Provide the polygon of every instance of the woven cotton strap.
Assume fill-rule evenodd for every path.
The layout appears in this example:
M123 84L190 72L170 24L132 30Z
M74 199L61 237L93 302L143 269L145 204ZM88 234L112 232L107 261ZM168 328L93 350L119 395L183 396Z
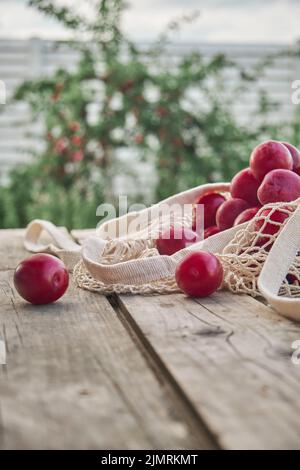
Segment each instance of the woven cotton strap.
M295 320L300 320L300 298L284 297L278 295L279 290L288 272L291 265L300 249L300 204L296 210L282 230L273 245L261 271L258 281L258 288L270 305L283 315Z
M241 229L241 226L230 229L224 232L222 237L216 235L206 240L202 241L171 256L165 256L159 255L145 258L135 259L110 265L105 264L101 262L101 256L105 247L105 242L97 237L90 238L83 243L82 254L85 266L94 278L107 283L115 284L124 283L130 285L141 285L147 283L174 276L177 263L181 259L187 254L193 251L203 250L216 253L220 253L237 231Z
M34 253L43 252L54 254L63 260L63 261L69 269L72 269L81 258L81 246L72 239L66 228L63 227L59 228L49 221L37 219L29 224L26 230L24 241L24 245L27 250ZM39 240L44 231L47 234L54 243L44 244L39 242Z
M158 210L162 205L175 207L176 203L179 207L193 203L197 197L210 191L228 192L230 187L229 183L212 183L199 186L172 196L150 207L138 212L131 212L121 217L106 222L97 229L97 237L91 237L83 243L82 248L70 238L65 228L57 228L52 222L37 219L30 223L26 231L24 244L26 249L32 252L45 252L52 253L61 258L71 270L82 257L86 267L94 278L108 284L120 283L129 284L141 284L174 275L176 261L167 256L126 261L109 265L101 260L102 256L111 233L115 234L115 240L122 244L125 240L146 239L149 234L149 219L152 224L152 229L159 229L155 225ZM44 231L52 238L55 244L39 244L39 239ZM144 221L144 225L128 231L129 221L134 228L134 220Z

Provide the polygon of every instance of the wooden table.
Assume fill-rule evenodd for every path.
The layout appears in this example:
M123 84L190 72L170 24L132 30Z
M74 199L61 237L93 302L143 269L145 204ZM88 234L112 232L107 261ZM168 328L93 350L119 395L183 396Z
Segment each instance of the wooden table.
M22 247L23 231L0 231L1 295L0 334L7 347L7 365L0 366L0 448L5 449L107 449L181 449L300 448L300 365L291 363L292 343L300 338L300 326L279 316L261 303L249 297L220 292L207 299L193 300L182 295L105 297L78 289L73 284L64 298L55 304L37 307L25 303L17 296L12 283L13 269L19 261L28 255Z

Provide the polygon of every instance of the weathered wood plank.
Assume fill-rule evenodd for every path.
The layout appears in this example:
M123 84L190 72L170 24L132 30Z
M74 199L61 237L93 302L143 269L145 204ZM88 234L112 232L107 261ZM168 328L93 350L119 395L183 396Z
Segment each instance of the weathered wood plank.
M300 367L291 363L291 343L300 338L300 326L283 319L257 301L247 296L236 296L222 292L210 298L195 302L180 295L157 297L114 297L119 317L142 349L143 354L160 381L174 385L169 390L181 404L183 415L188 414L187 423L199 431L202 418L223 448L300 448L300 426L297 419L300 406L299 394L300 390ZM28 255L21 247L23 231L2 231L0 235L0 256L0 269L13 268L18 260ZM95 298L92 303L104 302L102 297L78 292L74 295L86 295ZM81 240L87 235L83 230L73 233ZM85 311L81 300L73 315L77 315L80 308ZM199 420L193 421L193 408L197 409ZM206 438L201 438L204 448ZM199 434L206 436L205 429ZM208 437L208 446L213 445ZM40 318L40 329L43 324Z
M217 439L221 447L231 449L247 448L252 449L300 448L300 423L298 418L300 410L300 366L293 365L291 361L291 343L300 338L300 326L281 317L259 302L249 297L220 292L210 298L194 301L179 294L157 297L122 296L120 300L120 310L137 334L147 338L145 345L176 381L179 387L188 397Z
M23 242L24 230L15 230L0 230L0 271L7 270L15 269L16 265L25 258L29 256L29 254L23 246Z
M106 298L71 287L64 299L49 306L32 306L19 299L12 286L12 271L0 273L0 333L5 339L7 350L7 366L0 366L0 449L52 449L109 448L113 449L162 448L215 448L214 443L182 396L171 386L170 382L152 362L141 344L122 323Z

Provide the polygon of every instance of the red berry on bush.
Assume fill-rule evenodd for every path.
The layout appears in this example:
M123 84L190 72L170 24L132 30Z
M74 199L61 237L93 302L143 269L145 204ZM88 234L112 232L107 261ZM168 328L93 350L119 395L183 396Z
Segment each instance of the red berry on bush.
M194 297L205 297L210 295L216 291L221 285L223 278L223 269L220 262L216 256L208 252L198 251L187 255L183 260L181 260L177 266L175 275L177 284L181 290L188 295Z
M84 155L83 151L79 150L74 152L71 154L71 160L74 162L80 162L84 159Z
M289 202L295 200L300 197L300 176L295 173L291 171L279 169L270 172L266 175L258 191L258 197L261 204L264 205L268 203L279 202Z
M138 144L138 145L143 143L144 141L144 135L142 134L137 134L134 139L136 144Z
M228 200L221 205L218 210L216 216L216 220L218 228L222 231L231 228L233 225L235 220L239 214L249 207L249 204L245 201L241 199L237 198L233 198Z
M182 249L187 247L192 244L200 241L200 236L189 228L178 227L174 228L172 225L171 227L167 229L160 233L158 238L156 241L156 245L157 249L161 255L166 255L170 256L176 252Z
M202 212L201 211L200 205L204 206L203 211L204 209L204 229L208 228L208 227L216 225L216 213L218 209L226 200L224 196L218 193L212 192L213 193L208 193L201 196L196 200L193 209L193 225L192 227L195 231L197 224L201 223L200 217Z
M158 117L163 118L161 117L166 117L169 113L168 109L166 107L159 105L161 106L157 106L156 110L155 108L155 113Z
M127 79L129 80L125 80L122 84L121 82L120 88L120 92L121 90L124 94L125 93L131 89L135 84L135 81L132 79Z
M58 154L62 154L66 152L68 148L69 144L68 138L62 137L55 142L54 148L55 150Z
M55 89L52 95L51 94L51 99L54 103L55 102L59 101L61 93L64 87L64 84L62 83L57 83L55 87Z
M260 181L262 181L265 175L271 171L275 169L279 169L292 170L293 166L293 160L291 155L289 151L286 146L281 143L276 141L270 140L259 145L254 149L251 155L250 160L250 167L255 177Z
M232 198L239 198L248 201L249 205L254 206L258 204L257 191L259 187L260 183L255 177L251 169L250 168L246 168L237 173L234 177L231 182L231 186L230 190Z
M48 304L54 302L63 296L68 287L69 281L69 274L64 264L60 259L48 254L36 254L21 262L16 269L14 275L14 284L16 289L22 298L33 304Z
M80 128L80 123L76 121L73 121L69 123L69 129L73 132L77 132Z
M82 143L82 137L78 135L73 135L75 136L72 136L71 140L73 145L78 146L80 146Z
M181 147L183 146L183 142L181 138L182 137L175 137L172 142L173 143L175 147Z

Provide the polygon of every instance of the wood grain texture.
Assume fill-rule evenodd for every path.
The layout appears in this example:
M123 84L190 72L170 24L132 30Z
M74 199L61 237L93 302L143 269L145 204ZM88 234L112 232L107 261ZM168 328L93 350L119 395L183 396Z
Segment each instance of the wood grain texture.
M6 230L0 230L0 271L5 271L15 269L19 262L27 258L31 255L23 246L25 231L24 229L8 229ZM49 235L44 232L43 233L40 238L40 242L46 245L52 243L53 241Z
M0 230L0 271L7 270L15 269L16 265L25 258L29 256L29 253L24 249L23 244L24 230L21 229L17 230Z
M300 326L281 317L258 301L249 297L220 292L209 298L195 301L182 295L154 296L113 296L107 299L101 296L72 288L64 299L53 306L35 308L24 304L16 297L11 284L12 271L19 260L29 255L22 247L23 231L0 231L0 277L0 336L4 337L8 348L8 366L0 366L0 448L196 448L221 448L300 449L300 367L291 363L292 343L300 338ZM80 239L85 238L86 232L73 233Z
M150 362L146 352L122 323L106 298L101 296L71 287L64 299L49 306L32 306L19 299L12 286L12 272L0 272L0 330L7 346L7 366L0 366L0 449L72 449L205 448L215 448L214 443L207 432L202 429L186 402L172 387L167 379Z
M146 339L145 345L173 378L206 423L222 448L231 449L300 449L300 367L291 363L291 343L300 338L300 326L281 317L259 302L247 296L239 296L224 292L219 292L210 298L194 301L179 294L158 297L122 296L119 302L123 315L141 337Z

